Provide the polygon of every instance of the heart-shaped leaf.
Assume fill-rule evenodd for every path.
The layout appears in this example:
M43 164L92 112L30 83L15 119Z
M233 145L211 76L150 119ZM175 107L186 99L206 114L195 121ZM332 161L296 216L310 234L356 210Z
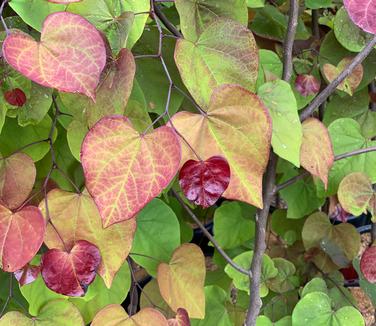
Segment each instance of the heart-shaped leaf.
M40 272L40 266L36 266L28 264L26 264L23 268L18 270L14 272L14 275L18 282L19 282L20 286L23 286L32 283L38 276Z
M169 319L168 322L168 326L191 326L188 313L185 309L181 308L178 308L177 310L176 317L173 319Z
M348 175L342 180L339 186L338 193L338 199L344 210L356 216L358 216L367 211L367 208L374 217L376 213L376 194L373 189L371 181L368 176L363 173L359 172L355 172Z
M271 119L264 106L257 96L237 85L224 85L215 89L213 93L207 115L195 114L183 111L174 115L172 119L173 125L176 129L188 142L202 159L220 155L226 158L230 166L231 172L231 178L229 186L224 193L224 197L243 201L258 207L262 207L262 177L268 161L271 136ZM181 141L183 153L182 163L196 158L185 142ZM234 147L234 142L242 144Z
M16 153L4 159L0 158L0 202L10 209L16 209L27 199L34 185L36 174L36 169L33 160L27 155L23 153Z
M87 188L94 200L101 215L104 227L132 218L150 201L160 193L170 182L177 172L181 156L181 149L179 141L174 131L166 126L161 127L148 134L140 135L133 127L127 118L122 116L103 117L89 132L84 139L81 152L81 160L85 176Z
M320 82L315 76L306 74L301 74L303 75L298 75L295 80L295 87L298 92L303 96L307 96L314 95L318 93L320 89Z
M24 92L20 89L18 88L16 88L5 92L4 94L4 98L9 104L14 106L21 107L26 103L26 96Z
M129 253L132 246L133 237L136 230L136 221L132 220L126 221L110 227L106 229L102 228L101 218L94 202L90 196L85 192L81 194L71 193L58 189L54 189L48 193L47 197L48 201L49 216L54 226L47 225L45 240L45 244L50 248L64 249L64 245L69 249L73 247L77 239L85 240L95 245L100 250L101 258L101 263L98 269L98 273L103 279L107 287L109 288L115 275L125 260ZM43 200L40 205L40 209L45 216L45 201ZM59 232L59 235L55 232Z
M318 119L310 118L303 122L303 139L301 147L300 156L301 165L313 175L319 177L324 184L325 188L327 188L329 171L334 162L334 153L330 137L327 128Z
M367 248L365 252L363 254L360 261L360 269L364 276L367 281L372 283L376 283L376 246L372 246L368 248Z
M207 109L214 88L224 84L237 84L251 91L254 91L257 79L258 63L258 53L257 46L252 33L245 27L233 20L222 18L217 18L205 29L196 42L191 42L185 39L178 39L175 50L175 61L185 85L196 101L202 108Z
M205 315L205 304L204 285L206 270L204 256L200 248L194 244L186 243L175 250L169 264L161 263L158 267L158 273L157 278L161 294L163 298L173 311L177 312L178 308L184 308L189 314L191 318L203 319Z
M17 271L32 259L38 251L43 242L45 227L45 221L40 211L37 207L29 206L25 207L18 211L13 213L7 208L1 205L0 206L0 266L4 271L11 272Z
M166 318L157 310L152 308L145 308L140 310L137 314L130 316L127 314L121 305L113 304L107 306L98 312L92 321L91 326L102 326L106 325L127 326L168 326Z
M352 96L357 88L361 82L363 78L363 68L362 64L358 64L352 72L342 83L337 86L337 89L345 92ZM346 57L338 63L337 67L329 63L324 64L323 69L323 73L327 80L331 82L351 63L352 59L351 57Z
M344 0L344 4L347 10L349 15L355 24L357 25L365 31L376 35L376 9L375 11L376 4L376 0Z
M85 295L88 286L94 281L101 259L100 252L96 246L84 240L78 240L69 252L66 252L59 249L50 249L42 256L41 265L41 274L48 288L60 294L71 296L81 296Z
M30 318L25 316L21 313L17 311L13 311L9 312L3 316L0 320L0 326L70 326L84 326L85 324L79 311L73 304L66 300L62 299L58 299L50 301L45 305L41 309L36 317L32 317Z
M13 31L5 40L3 44L3 53L7 62L13 67L28 78L44 86L55 88L61 91L82 93L95 100L95 89L99 81L100 75L106 63L106 50L104 41L100 33L86 20L80 16L66 12L58 12L49 15L44 22L39 43L29 35L20 31Z
M226 159L219 156L213 156L204 161L187 160L182 167L179 174L179 183L186 197L197 205L200 205L205 208L213 206L227 188L230 181L230 168Z

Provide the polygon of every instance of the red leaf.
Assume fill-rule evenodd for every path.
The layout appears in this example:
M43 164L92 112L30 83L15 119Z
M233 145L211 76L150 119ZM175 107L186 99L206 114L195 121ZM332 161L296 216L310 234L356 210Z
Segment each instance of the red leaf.
M213 156L205 161L188 160L181 168L179 176L179 183L186 197L190 200L195 202L195 204L200 205L206 208L213 205L220 197L228 187L230 180L230 168L226 159L219 156Z
M360 267L361 271L366 279L367 280L372 283L376 283L376 246L371 246L364 252L361 258L360 263Z
M14 272L14 275L17 280L21 286L23 286L32 283L38 276L40 272L40 266L36 266L28 264L26 264L23 268L18 270Z
M99 250L96 246L85 240L78 240L69 253L58 249L52 249L48 251L42 256L41 265L41 274L48 288L58 293L69 296L76 296L76 297L85 295L88 286L94 281L101 259Z
M7 62L14 68L31 80L44 86L58 89L58 91L83 93L93 99L95 98L95 89L98 84L100 76L106 62L106 47L102 36L98 30L83 17L67 12L57 12L49 15L44 21L39 42L34 40L30 35L18 30L11 32L3 42L3 55Z
M177 312L175 319L169 319L168 322L168 326L191 326L188 313L184 308L179 308L178 307Z
M298 92L303 96L305 96L314 95L318 93L320 89L320 83L316 78L315 76L311 75L298 75L296 78L295 83L295 87Z
M365 31L376 35L376 0L344 0L344 4L348 12L350 17L356 25L357 25Z
M20 89L18 88L16 88L5 92L4 95L5 100L11 105L19 107L23 106L26 102L26 96L24 92Z
M37 207L29 206L25 207L21 210L13 213L7 208L1 205L0 206L0 266L4 271L11 272L17 271L30 261L38 251L43 242L45 227L45 221L40 211Z

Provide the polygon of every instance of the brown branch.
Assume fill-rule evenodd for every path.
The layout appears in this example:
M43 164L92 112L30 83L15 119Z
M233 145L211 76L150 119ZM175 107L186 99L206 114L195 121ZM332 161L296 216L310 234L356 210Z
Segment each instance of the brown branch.
M334 161L338 161L344 159L358 155L364 154L370 152L376 151L376 146L372 146L372 147L365 148L352 151L341 154L335 156ZM309 175L309 171L305 171L299 175L295 176L280 184L275 187L274 191L275 193L280 191L285 188L293 184L297 181Z
M365 59L371 52L376 44L376 35L364 48L361 52L359 52L349 65L329 84L327 86L303 111L300 115L300 120L303 121L309 117L310 117L313 112L336 90L337 86L341 84L353 71L357 65L361 64Z
M256 218L256 232L254 252L251 265L252 278L250 276L250 301L245 322L245 326L255 326L257 317L259 315L262 303L259 293L260 289L262 260L266 247L266 241L265 237L266 233L266 228L271 202L274 196L276 169L278 158L271 150L270 160L267 169L263 187L263 208L257 211ZM283 80L289 82L292 74L293 69L293 48L298 21L299 11L299 0L291 0L290 3L288 29L284 44L283 64Z
M236 264L227 254L221 247L215 239L205 227L202 223L189 207L186 204L181 197L175 190L171 189L171 192L179 202L180 204L185 210L196 224L197 224L204 234L210 241L217 250L222 256L233 268L241 273L246 275L250 275L250 271L247 270Z

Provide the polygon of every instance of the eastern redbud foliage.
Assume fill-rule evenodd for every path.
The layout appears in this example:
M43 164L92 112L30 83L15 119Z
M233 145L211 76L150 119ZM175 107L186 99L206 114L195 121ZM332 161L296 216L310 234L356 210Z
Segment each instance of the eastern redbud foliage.
M372 229L376 211L376 106L370 99L375 92L376 63L376 0L289 0L268 1L258 0L4 0L0 6L1 29L0 84L0 326L53 325L228 326L293 325L348 326L369 325L347 285L355 281L376 305L376 243L372 243L361 253L361 231Z

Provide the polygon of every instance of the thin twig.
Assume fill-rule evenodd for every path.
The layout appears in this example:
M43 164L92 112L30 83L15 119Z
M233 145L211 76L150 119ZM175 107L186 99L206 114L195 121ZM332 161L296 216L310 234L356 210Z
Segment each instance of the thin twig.
M202 223L189 207L186 204L181 197L175 190L171 189L172 194L174 195L179 202L181 206L182 206L192 219L199 227L217 250L222 256L233 268L241 273L246 275L250 275L250 271L247 270L243 268L234 262L221 247L215 239L205 227Z
M7 36L8 34L9 36L10 32L7 26L3 17L3 13L5 6L8 2L8 0L3 0L3 1L0 7L0 16L1 22L3 26Z
M358 65L362 63L371 52L376 44L376 35L366 46L362 51L358 53L352 61L332 82L328 84L326 88L320 93L314 99L303 111L300 115L300 120L303 121L309 117L336 89L338 85L340 85L353 71Z
M338 161L344 159L358 155L364 154L370 152L376 151L376 146L372 146L372 147L365 148L352 151L341 154L335 156L334 161ZM309 175L309 171L305 171L299 175L295 176L280 184L276 186L274 191L275 193L280 191L285 188L293 184L297 181Z
M131 274L131 288L129 292L130 294L130 303L128 307L128 313L130 316L134 315L137 311L139 301L139 297L137 287L138 282L137 281L134 272L134 267L133 260L128 256L127 260Z
M269 215L270 207L274 195L276 172L278 158L271 149L270 157L263 186L263 208L257 210L256 217L256 231L254 251L251 266L252 277L250 279L250 301L244 326L255 326L257 317L259 314L262 304L260 296L261 270L263 255L266 249L266 230L267 220ZM292 74L293 60L292 54L298 21L299 11L299 0L291 0L290 3L288 29L284 44L283 63L283 80L289 82Z
M167 29L174 35L177 37L181 38L182 36L182 35L176 28L166 17L163 13L158 5L155 5L154 7L154 11L157 16L162 22Z

